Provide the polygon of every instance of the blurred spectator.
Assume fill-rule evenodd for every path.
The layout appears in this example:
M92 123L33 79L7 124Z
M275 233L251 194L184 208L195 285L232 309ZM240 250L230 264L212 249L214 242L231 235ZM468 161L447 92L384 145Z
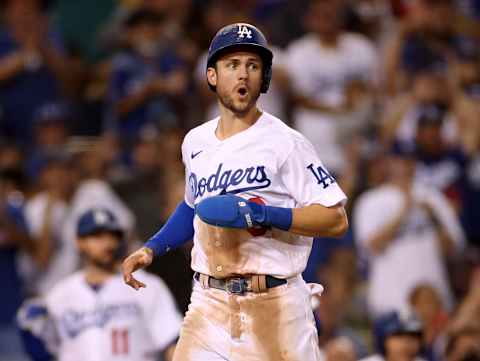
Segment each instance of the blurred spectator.
M186 91L187 79L184 66L181 59L167 41L164 34L166 25L164 15L155 13L144 9L139 9L130 14L125 23L124 35L125 47L123 51L112 59L112 65L108 106L108 129L113 131L127 144L131 143L146 126L151 125L155 126L162 130L177 126L179 121L178 114L175 110L175 96L181 104L179 97Z
M327 361L354 361L358 359L356 355L353 343L349 339L345 337L338 337L328 342L323 351L323 356L322 360Z
M27 233L27 229L23 213L24 197L22 190L23 176L21 172L15 169L2 169L0 172L0 282L4 291L2 297L2 306L0 309L0 359L11 359L15 360L15 356L19 355L21 350L20 341L14 326L15 314L24 297L22 283L17 269L16 260L17 255L20 250L31 252L33 247Z
M390 34L390 30L393 26L393 20L392 7L389 0L369 0L349 1L347 0L348 7L345 15L347 27L350 31L360 32L368 37L378 45L382 45L385 41L385 37Z
M343 30L341 2L337 0L327 1L312 1L305 20L310 32L299 39L292 42L287 51L286 68L290 74L296 104L293 113L294 126L313 143L326 166L338 175L346 164L342 143L351 142L353 137L358 135L365 126L365 120L359 112L367 105L374 78L375 68L377 62L375 48L369 40L361 35L348 33Z
M436 289L428 284L418 284L412 291L409 298L410 305L421 322L423 326L423 353L426 358L431 361L438 361L442 360L442 356L446 332L448 324L449 316L447 311L443 305L439 294Z
M456 23L452 19L456 14L453 0L414 0L410 2L407 16L400 24L397 34L392 38L385 55L386 71L386 86L389 94L394 94L398 91L405 90L411 76L418 72L434 68L438 71L446 71L451 62L453 62L461 51L462 38L455 27Z
M435 190L414 182L415 159L408 149L397 148L388 160L389 174L387 182L360 195L354 207L353 221L357 244L369 264L368 287L367 301L372 315L376 317L386 312L404 310L408 303L408 296L414 287L421 282L429 282L439 291L443 304L450 310L454 304L445 265L446 260L451 259L460 251L465 241L462 229L453 210L443 195Z
M414 143L419 120L423 114L436 112L443 119L441 133L443 141L449 146L454 146L468 153L472 152L474 145L471 139L472 126L476 120L476 110L471 103L465 102L454 93L449 85L446 76L431 69L417 74L413 77L411 93L395 97L384 115L382 134L383 142L389 147L396 141L410 145Z
M385 315L375 321L374 329L376 348L378 353L361 360L364 361L380 361L384 360L393 361L397 360L406 361L420 361L424 359L419 356L421 355L422 335L422 324L412 315L393 312Z
M108 138L101 138L92 140L79 140L78 143L72 142L69 146L72 153L73 151L73 162L76 166L79 176L79 180L71 201L70 211L67 216L63 225L62 236L65 243L72 245L75 241L75 231L77 222L80 215L90 208L101 207L112 210L122 227L127 233L128 237L133 237L133 232L135 224L135 217L133 213L114 191L111 185L108 183L106 178L109 164L112 162L113 145Z
M463 206L462 216L470 244L474 245L480 249L480 222L478 222L478 216L480 213L480 146L470 160L466 170L467 182L467 189Z
M22 272L27 284L27 288L30 295L40 295L48 291L59 280L76 270L76 251L73 244L69 243L62 235L63 226L70 210L70 203L76 182L74 166L69 155L58 153L44 158L38 174L41 191L27 201L25 208L25 215L31 237L35 245L35 251L32 255L24 254L21 262Z
M338 277L335 272L332 272L322 280L325 290L319 300L314 309L314 315L319 336L319 347L327 353L330 342L340 338L345 338L350 341L353 347L354 353L356 359L367 356L367 348L364 341L356 331L345 323L345 318L348 305L351 299L352 289L350 284L346 283L344 278Z
M480 325L480 267L477 268L471 275L470 280L469 289L463 300L459 303L458 307L452 317L452 319L449 325L449 330L454 333L462 329Z
M417 127L415 139L415 145L417 156L417 163L415 179L427 186L431 186L444 194L448 199L453 208L459 213L463 204L465 195L466 179L465 172L468 158L461 148L448 144L442 137L442 128L445 117L443 110L436 107L427 107L421 110L418 116Z
M452 334L449 340L446 348L445 357L446 361L476 361L480 360L480 329L477 325L459 330Z
M26 162L27 173L33 182L38 177L39 169L46 158L50 157L63 152L67 142L67 138L69 133L68 126L71 120L70 112L65 104L59 103L48 103L43 105L35 111L33 121L33 140L29 150L30 157Z
M164 158L157 155L164 154L162 147L162 140L164 137L155 132L142 132L136 140L131 153L131 157L128 167L118 179L114 179L112 184L115 190L135 214L138 220L136 227L137 234L140 239L145 240L150 236L152 229L157 229L159 224L163 221L163 214L162 210L165 204L166 188L163 184L163 170L161 166Z
M0 105L2 109L2 131L8 136L27 145L31 138L33 112L46 102L58 100L69 90L76 75L75 67L71 66L58 33L52 31L49 25L47 12L50 1L44 0L9 0L2 2L2 8L5 19L5 28L0 34Z
M19 169L23 168L24 164L24 154L18 146L13 143L9 142L0 143L0 169Z

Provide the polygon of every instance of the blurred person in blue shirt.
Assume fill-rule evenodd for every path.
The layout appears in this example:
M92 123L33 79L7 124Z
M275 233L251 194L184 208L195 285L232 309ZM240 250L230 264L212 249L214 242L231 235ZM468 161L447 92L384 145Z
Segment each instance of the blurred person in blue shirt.
M2 293L2 307L0 307L0 359L11 359L20 353L21 347L14 325L15 314L22 301L23 294L21 280L17 271L16 260L17 253L20 248L31 249L31 243L27 235L25 222L23 214L23 194L19 189L22 182L22 173L14 168L0 170L0 282L5 292Z
M113 58L107 108L107 131L112 131L128 145L147 127L153 126L162 129L175 127L178 121L175 106L176 102L186 90L187 84L187 79L183 62L163 36L165 23L164 16L141 8L132 12L124 22L124 49Z
M6 136L12 137L22 144L27 144L31 139L32 116L35 109L46 102L59 99L72 80L75 72L69 65L69 61L58 34L51 29L47 14L51 1L41 0L8 0L3 2L4 26L0 31L0 105L2 112L2 130Z
M71 119L71 114L67 105L61 102L49 102L37 108L34 112L32 123L33 138L29 148L28 157L26 161L26 171L31 180L35 181L39 175L40 169L45 161L53 156L63 153L67 143L69 132L69 123Z

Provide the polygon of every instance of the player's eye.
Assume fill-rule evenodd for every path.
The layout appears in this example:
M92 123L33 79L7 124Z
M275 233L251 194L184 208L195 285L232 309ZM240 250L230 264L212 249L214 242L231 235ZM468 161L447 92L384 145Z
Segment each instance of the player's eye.
M248 66L249 69L252 70L258 70L259 68L259 64L255 63L250 63Z

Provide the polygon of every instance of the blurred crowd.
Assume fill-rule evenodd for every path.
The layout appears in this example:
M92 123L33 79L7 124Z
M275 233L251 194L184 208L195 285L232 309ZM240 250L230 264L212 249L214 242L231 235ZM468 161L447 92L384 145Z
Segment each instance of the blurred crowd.
M321 282L327 290L313 305L324 359L347 361L365 358L409 361L422 358L431 361L480 360L480 63L480 1L472 0L96 0L2 0L0 38L0 283L3 289L0 311L0 354L21 355L15 336L15 313L24 298L45 293L57 282L77 269L81 261L75 248L75 226L80 214L92 207L100 206L113 210L128 233L132 250L157 231L184 195L184 172L179 149L185 132L216 115L215 97L204 80L208 43L220 27L233 22L249 22L260 28L270 41L274 54L272 87L260 100L261 108L283 120L311 140L324 163L349 196L350 231L343 239L316 239L304 277L309 282ZM170 252L149 269L163 278L173 293L180 311L186 311L192 286L188 247Z

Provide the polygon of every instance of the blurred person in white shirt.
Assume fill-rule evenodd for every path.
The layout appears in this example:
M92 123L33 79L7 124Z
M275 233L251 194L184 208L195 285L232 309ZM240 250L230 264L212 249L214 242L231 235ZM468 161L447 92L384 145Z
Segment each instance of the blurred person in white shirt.
M415 167L415 158L411 150L397 146L389 158L389 178L387 182L360 195L354 208L354 228L358 245L369 266L367 301L371 315L378 316L386 312L402 310L407 307L409 294L418 283L429 283L438 290L443 304L450 310L453 302L445 261L454 257L463 248L465 241L464 233L454 212L447 200L441 193L430 187L426 187L419 183L414 183Z

